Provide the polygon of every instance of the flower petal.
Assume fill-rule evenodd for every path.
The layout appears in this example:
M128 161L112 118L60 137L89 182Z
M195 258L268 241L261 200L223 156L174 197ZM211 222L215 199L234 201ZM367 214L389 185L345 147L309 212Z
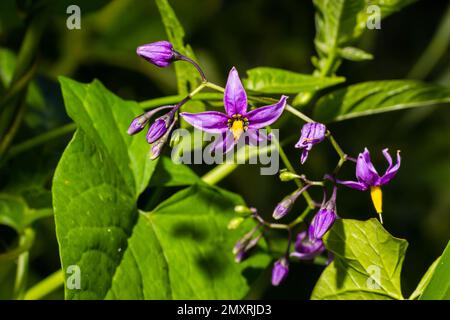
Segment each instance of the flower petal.
M370 154L367 148L365 148L363 153L360 153L357 160L356 169L356 174L358 181L362 182L367 185L376 185L379 181L380 178L378 173L374 167L371 160Z
M226 133L224 133L220 136L215 137L215 140L211 146L211 148L216 154L219 153L225 154L229 152L234 147L235 143L234 137L232 133L230 131L226 131Z
M271 134L267 135L261 130L252 129L248 129L245 133L246 142L254 146L258 146L259 142L261 142L267 140L271 140Z
M238 73L234 66L229 73L229 74L224 94L224 105L226 113L230 116L237 114L245 114L247 110L247 96L238 74Z
M387 149L386 149L382 151L389 164L389 166L385 173L380 179L380 185L383 185L389 182L396 174L399 169L401 164L401 160L400 151L397 151L397 162L394 167L393 165L392 167L392 159L390 155L389 154Z
M368 189L368 186L362 182L354 181L348 181L336 180L336 183L338 183L346 186L357 190L364 191Z
M255 129L259 129L269 125L273 123L280 117L284 110L288 96L282 96L279 101L275 104L258 108L251 111L246 114L249 122L249 128Z
M208 112L195 113L191 113L183 112L179 114L184 118L184 120L196 128L197 128L206 132L213 133L223 133L227 131L228 127L227 122L229 118L226 114L220 112L214 111L206 111Z

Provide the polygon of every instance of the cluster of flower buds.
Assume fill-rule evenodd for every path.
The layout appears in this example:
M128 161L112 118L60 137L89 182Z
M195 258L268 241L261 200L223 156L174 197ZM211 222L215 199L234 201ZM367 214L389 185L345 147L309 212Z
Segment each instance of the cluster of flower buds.
M170 139L174 128L178 120L178 109L192 97L188 96L175 105L162 106L149 111L135 118L131 123L128 130L128 135L133 135L143 130L150 121L153 116L163 110L169 109L169 111L154 120L149 127L146 137L147 141L151 146L150 159L156 159L161 153L163 148ZM164 68L169 66L172 62L180 60L187 61L196 67L200 74L202 81L206 81L205 75L196 62L174 50L173 45L167 41L160 41L152 43L146 44L138 47L136 52L142 58L156 66Z
M287 278L289 271L289 258L300 260L314 260L325 252L326 248L323 239L326 234L331 228L338 217L336 206L338 184L362 191L370 190L373 203L376 211L380 216L381 223L382 199L381 187L390 181L396 174L400 167L401 160L399 151L397 154L397 162L395 166L387 149L383 150L383 154L388 163L388 168L382 176L378 174L371 160L369 152L367 148L355 159L342 155L340 163L349 160L356 162L356 173L357 181L344 181L336 178L337 170L332 175L326 174L323 181L310 181L303 175L299 175L285 169L281 171L279 176L281 181L288 181L297 180L299 187L280 201L276 206L272 214L273 219L278 220L288 215L298 198L313 186L320 186L323 190L324 195L321 204L311 200L305 213L310 211L311 206L319 208L306 229L300 229L296 236L294 250L290 249L292 231L306 219L302 216L296 217L290 224L272 223L265 221L254 208L250 209L240 206L238 211L246 213L257 221L257 226L237 243L235 247L236 261L242 261L243 257L248 257L249 250L255 247L264 232L269 229L286 229L288 233L288 246L285 254L274 263L272 271L272 285L277 286ZM301 164L305 163L313 146L321 142L330 134L324 124L313 122L305 124L301 130L301 136L295 147L302 149ZM332 195L328 198L326 192L326 182L332 182ZM253 233L262 228L261 234L252 238ZM331 262L332 256L329 252L327 262Z

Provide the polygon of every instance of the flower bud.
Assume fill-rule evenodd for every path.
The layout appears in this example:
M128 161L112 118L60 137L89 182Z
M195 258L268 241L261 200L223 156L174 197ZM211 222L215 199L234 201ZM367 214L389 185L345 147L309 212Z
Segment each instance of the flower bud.
M172 61L176 60L172 44L167 41L160 41L152 43L146 44L138 47L136 52L139 56L143 58L149 62L159 67L166 67L170 65Z
M228 224L228 229L233 230L238 228L242 223L245 219L242 217L234 217L236 218L231 219Z
M234 209L235 213L241 216L247 216L253 213L254 213L255 208L250 208L246 206L242 205L238 205L234 207Z
M336 210L336 188L334 188L333 194L329 201L325 203L314 217L309 227L308 233L311 240L317 239L321 239L325 234L331 227L335 221L337 217Z
M277 205L274 210L272 215L274 219L278 220L285 216L292 208L297 198L310 186L308 185L305 186L297 190L291 194L287 196L279 203Z
M277 286L286 279L287 276L289 271L289 263L287 259L286 258L282 258L274 263L274 266L272 270L272 284L273 286Z
M297 178L300 178L300 176L287 170L282 170L280 173L279 177L281 181L285 182L290 181Z
M133 135L143 130L148 122L149 121L149 117L148 119L147 114L143 114L139 116L135 118L134 118L129 127L127 132L129 135Z
M159 118L150 126L146 136L147 140L148 143L151 144L156 141L160 138L167 132L167 128L166 121L163 120L165 119Z

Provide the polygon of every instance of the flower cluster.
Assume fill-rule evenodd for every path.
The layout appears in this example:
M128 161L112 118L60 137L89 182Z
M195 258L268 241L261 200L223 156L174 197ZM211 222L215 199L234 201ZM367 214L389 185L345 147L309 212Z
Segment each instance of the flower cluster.
M170 140L172 132L180 116L188 123L194 127L208 133L218 134L221 139L216 139L211 150L227 153L240 141L249 144L256 145L263 140L270 140L271 136L263 133L262 129L275 123L286 109L308 122L302 126L299 139L294 147L301 150L300 163L305 164L314 146L327 138L339 155L339 162L332 174L325 174L322 181L312 181L292 171L282 170L279 177L283 181L296 181L297 188L281 200L275 207L272 213L273 222L269 222L262 217L255 208L239 206L234 210L241 215L229 222L229 228L237 228L247 217L256 221L256 225L235 244L233 251L237 264L246 259L257 246L269 229L283 229L287 231L287 249L274 263L272 273L272 284L277 287L288 277L290 259L300 260L319 261L326 248L324 238L338 217L336 207L338 186L344 186L361 191L369 190L374 207L382 223L382 187L392 180L399 170L401 162L400 152L397 152L397 160L395 164L387 149L383 149L383 154L388 163L385 173L380 176L374 166L367 148L354 159L344 153L324 124L312 121L307 116L287 105L288 97L283 95L276 101L270 98L262 100L273 104L249 110L248 97L235 67L230 70L224 89L207 81L204 73L196 62L174 50L173 45L165 40L140 46L137 50L137 54L149 62L159 67L167 67L173 62L180 60L190 63L198 70L201 78L201 84L177 104L157 107L133 119L127 133L133 135L141 131L148 125L146 138L151 147L151 159L159 156L165 144ZM223 92L223 101L225 112L209 111L197 113L179 112L179 108L205 87ZM357 181L339 180L337 176L341 168L348 161L356 163L355 169ZM302 195L307 202L307 206L301 215L295 217L287 224L278 222L288 217L294 205ZM320 187L323 191L323 198L321 202L314 201L309 193L310 187ZM314 210L315 214L306 225L309 213ZM293 235L296 235L293 250L291 246ZM329 254L326 264L331 261L333 255ZM326 195L331 188L331 197Z
M382 196L380 187L388 183L396 174L400 168L401 160L400 153L397 151L397 162L395 166L387 149L383 150L383 154L388 163L388 167L382 177L378 174L371 160L369 151L366 147L356 160L343 154L338 166L332 175L326 174L323 181L310 181L304 176L283 169L280 173L280 180L285 181L297 180L298 188L290 194L284 197L276 206L272 214L272 219L279 220L287 216L300 196L311 197L305 195L310 187L317 186L322 187L324 195L322 201L319 205L311 199L309 205L303 213L288 224L267 222L254 208L250 208L248 216L253 218L258 224L237 243L239 244L247 240L248 246L239 246L240 251L235 251L237 261L239 262L248 257L249 253L261 238L265 231L272 229L284 229L288 231L287 248L285 254L275 261L272 270L272 285L279 286L288 276L290 259L315 261L326 249L323 239L338 217L336 206L338 185L342 185L361 191L370 190L374 206L382 223ZM325 125L317 122L308 122L302 127L300 138L295 147L302 149L300 164L305 163L313 146L321 142L330 134ZM343 163L348 160L356 162L356 173L357 181L346 181L337 179L336 175ZM302 228L297 232L294 247L291 251L292 234L298 227L304 223L307 214L315 207L319 208L306 228ZM332 183L332 195L327 199L326 186L327 181ZM327 264L332 261L332 254L328 252ZM258 236L252 237L259 230Z

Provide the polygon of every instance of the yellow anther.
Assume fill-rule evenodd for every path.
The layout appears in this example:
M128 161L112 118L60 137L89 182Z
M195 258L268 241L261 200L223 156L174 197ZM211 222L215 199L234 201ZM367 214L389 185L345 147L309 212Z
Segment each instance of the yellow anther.
M238 140L243 132L244 132L244 124L242 120L235 120L232 125L231 128L232 133L234 137L234 140Z
M382 191L380 187L378 186L372 186L371 189L371 196L374 207L376 211L380 216L380 220L382 224Z

